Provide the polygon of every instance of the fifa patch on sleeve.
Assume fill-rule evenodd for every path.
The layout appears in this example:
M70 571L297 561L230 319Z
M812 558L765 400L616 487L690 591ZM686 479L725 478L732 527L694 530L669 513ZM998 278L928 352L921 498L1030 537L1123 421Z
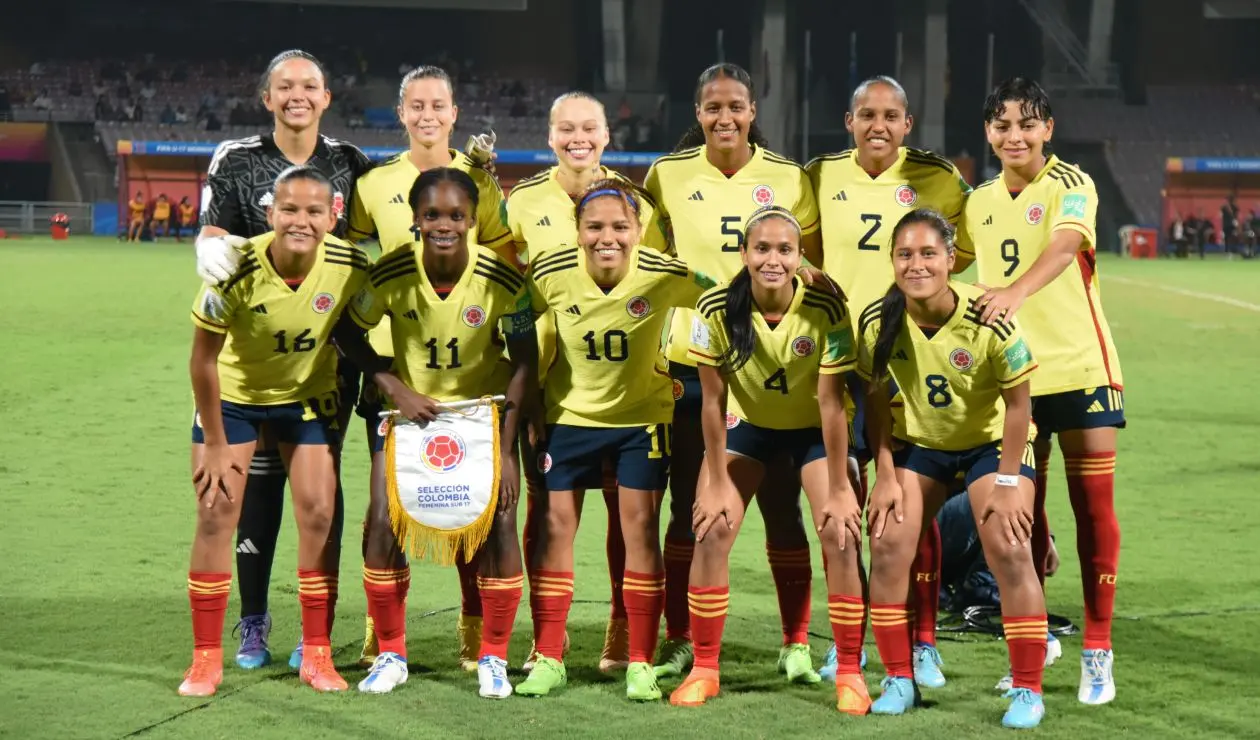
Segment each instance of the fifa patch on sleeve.
M699 349L710 350L710 332L708 328L699 317L693 317L692 321L691 340L691 345Z
M500 201L498 210L501 223L505 228L509 227L508 211L506 198L502 198Z
M514 313L503 315L500 320L500 331L507 336L517 336L526 335L535 331L534 318L528 306L523 310L519 310Z
M1012 371L1018 371L1032 361L1032 357L1030 352L1024 339L1020 338L1015 344L1005 350L1005 360Z
M706 290L715 286L716 282L708 276L698 271L694 271L694 279L695 283Z
M834 331L828 333L826 337L826 350L824 360L826 362L836 362L852 352L852 340L850 332L840 331Z
M1064 197L1062 202L1061 215L1065 217L1071 217L1083 219L1086 218L1087 196L1079 193L1073 193Z
M222 295L215 289L207 289L204 294L202 299L200 312L205 318L218 323L225 323L229 317L226 302Z
M364 288L354 297L354 306L360 315L365 316L369 315L373 306L375 299L371 290Z

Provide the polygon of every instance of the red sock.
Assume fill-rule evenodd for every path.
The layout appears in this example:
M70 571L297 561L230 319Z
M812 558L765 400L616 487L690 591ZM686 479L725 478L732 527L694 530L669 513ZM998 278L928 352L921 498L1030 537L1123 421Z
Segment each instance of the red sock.
M862 597L831 594L828 598L829 616L837 653L837 673L847 675L861 673L860 663L863 640L865 607Z
M298 569L299 599L301 610L303 641L306 647L317 646L330 647L330 638L329 627L331 620L329 612L334 610L337 596L338 574L314 570Z
M603 494L608 514L608 524L606 536L606 554L611 590L611 606L610 619L627 619L627 612L623 595L623 584L622 580L625 569L626 554L619 512L619 489L614 467L607 463L604 468Z
M777 594L783 634L783 644L808 644L808 631L810 619L812 574L809 548L781 549L772 547L767 543L766 550Z
M935 645L937 615L939 607L939 577L941 566L941 536L938 522L934 518L929 527L924 528L912 567L911 580L914 615L914 642Z
M464 562L464 553L458 554L455 563L457 571L461 593L461 614L465 616L482 617L481 593L477 586L478 576L482 554L479 552L473 555L469 562Z
M536 520L543 514L536 508L537 497L548 494L540 481L535 481L535 475L525 475L526 493L526 513L521 542L523 555L523 565L527 579L532 577L533 564L535 555L534 550L538 541L538 529L542 524Z
M567 620L573 597L573 572L548 571L539 569L531 578L530 604L534 625L535 649L540 655L557 660L562 660Z
M410 567L399 569L371 569L365 565L363 569L364 587L367 600L368 615L372 618L380 652L393 652L405 659L407 655L406 648L406 600L410 583Z
M191 612L194 643L194 650L214 650L221 649L223 628L231 586L231 574L189 571L187 582Z
M665 572L643 573L626 570L624 574L625 611L629 629L629 662L652 662L655 653L665 597Z
M1077 548L1084 591L1085 617L1083 649L1111 649L1111 632L1120 544L1120 531L1114 508L1114 484L1115 452L1085 454L1065 458L1069 494L1077 525Z
M1031 616L1009 617L1004 615L1002 620L1005 638L1008 646L1009 660L1014 688L1026 688L1040 694L1042 690L1042 679L1046 654L1048 624L1045 614Z
M493 656L505 660L520 600L523 592L524 575L518 574L507 578L494 578L480 577L478 581L481 596L483 617L482 636L479 657Z
M1046 511L1046 505L1048 485L1049 458L1036 461L1036 476L1033 515L1033 525L1031 545L1034 564L1040 583L1044 589L1045 577L1050 546L1050 533Z
M887 676L894 677L912 678L912 645L910 640L909 615L906 604L882 604L872 602L870 606L870 619L880 657L884 664Z
M691 633L694 649L694 667L714 670L718 670L722 636L729 606L729 585L720 587L689 587L687 591Z
M667 534L664 546L664 557L666 589L665 594L665 609L666 635L667 639L682 640L691 640L688 590L691 564L695 542L689 539L671 539Z

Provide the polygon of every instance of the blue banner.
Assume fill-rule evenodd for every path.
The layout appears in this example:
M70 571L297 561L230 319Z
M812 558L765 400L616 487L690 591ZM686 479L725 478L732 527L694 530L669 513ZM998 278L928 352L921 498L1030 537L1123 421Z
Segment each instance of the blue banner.
M119 155L212 156L217 144L212 142L144 141L131 141L120 140L117 146ZM527 164L550 165L556 162L555 154L549 150L503 150L497 152L497 164ZM664 153L606 151L601 158L601 164L612 166L649 166ZM361 149L369 158L378 161L397 155L402 149L387 147L365 147Z
M1181 158L1170 158L1167 163L1167 170L1175 172L1214 173L1260 173L1260 158L1225 158L1183 157Z

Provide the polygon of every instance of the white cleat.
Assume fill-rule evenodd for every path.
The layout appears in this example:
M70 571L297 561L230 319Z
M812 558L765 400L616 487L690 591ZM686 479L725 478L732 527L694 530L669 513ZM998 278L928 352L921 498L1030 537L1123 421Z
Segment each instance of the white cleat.
M1113 675L1113 654L1111 650L1096 649L1083 651L1081 659L1081 675L1078 699L1081 703L1091 705L1103 705L1115 699L1116 690Z
M1044 663L1044 667L1050 667L1062 657L1063 650L1060 641L1052 634L1048 634L1047 639L1047 651Z
M1010 691L1013 687L1013 675L1009 672L994 686L995 690L1003 692Z
M484 698L501 699L510 697L514 690L507 677L507 662L495 656L487 656L478 660L477 671L479 683L479 695Z
M367 676L357 685L360 692L381 694L390 692L408 680L409 672L406 661L396 653L390 652L383 652L376 657Z

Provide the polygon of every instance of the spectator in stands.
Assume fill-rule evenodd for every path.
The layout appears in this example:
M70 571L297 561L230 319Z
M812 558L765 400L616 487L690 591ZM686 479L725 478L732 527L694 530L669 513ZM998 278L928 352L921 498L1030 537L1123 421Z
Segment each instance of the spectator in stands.
M1240 244L1240 212L1234 195L1230 194L1221 208L1221 230L1222 240L1226 254L1231 255L1235 252Z
M114 112L106 95L99 95L96 100L94 107L94 119L100 121L108 121L113 119Z
M135 120L136 104L134 100L130 98L125 98L123 103L120 109L122 114L123 120L130 121Z
M46 87L39 91L39 93L32 102L32 107L38 110L49 111L52 107L52 100Z
M228 122L229 126L247 126L250 122L250 117L247 112L241 104L238 102L230 108Z
M160 115L159 120L160 123L166 125L171 125L176 122L175 111L168 102L164 107Z
M522 118L528 116L528 108L523 98L521 97L514 97L508 114L513 118Z
M190 118L188 113L184 106L180 105L176 109L174 116L175 123L189 123Z
M152 82L146 82L140 91L140 96L146 101L152 100L157 91Z
M97 80L92 87L93 95L99 99L108 93L108 87L103 80Z
M76 78L69 83L67 93L72 97L77 98L82 96L84 92L83 86L79 79Z
M9 91L7 86L4 82L0 82L0 116L6 116L11 113L12 108Z
M481 113L477 118L478 126L485 132L493 130L496 120L491 108L490 104L487 102L483 104L483 109Z
M1179 258L1185 258L1187 254L1188 235L1187 234L1187 224L1183 219L1179 211L1175 211L1172 221L1169 226L1168 239L1170 247L1168 254L1174 254Z
M1214 225L1206 216L1203 209L1200 207L1197 222L1196 244L1200 258L1204 260L1207 245L1213 241L1215 229Z
M205 120L204 130L209 131L221 131L223 127L222 121L218 117L216 112L210 111Z

